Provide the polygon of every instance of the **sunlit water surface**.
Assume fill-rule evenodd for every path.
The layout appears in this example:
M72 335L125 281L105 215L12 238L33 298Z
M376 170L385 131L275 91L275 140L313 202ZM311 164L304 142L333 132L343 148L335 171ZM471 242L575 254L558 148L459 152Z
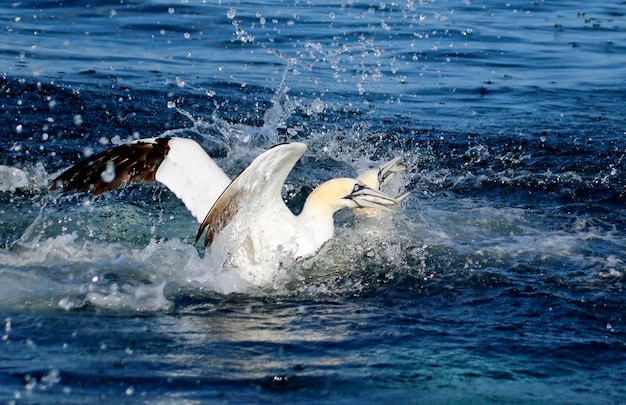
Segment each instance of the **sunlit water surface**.
M20 403L153 402L170 403L618 403L626 400L625 294L626 48L626 5L620 1L337 1L201 2L179 1L24 1L1 4L0 78L2 92L0 190L0 401ZM388 191L412 194L397 214L367 220L343 211L336 216L337 234L315 257L286 265L272 285L262 289L247 287L232 274L212 268L210 252L194 242L197 225L180 201L160 185L135 185L98 197L48 194L49 179L85 156L130 139L160 135L185 136L199 141L232 177L265 148L284 141L303 141L310 147L287 181L285 197L296 212L311 188L325 179L354 174L402 154L409 169Z

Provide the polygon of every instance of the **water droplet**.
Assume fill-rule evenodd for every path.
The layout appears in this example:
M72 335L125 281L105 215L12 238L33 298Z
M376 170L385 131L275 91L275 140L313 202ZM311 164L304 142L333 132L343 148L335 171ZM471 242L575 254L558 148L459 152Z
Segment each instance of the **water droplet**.
M67 297L65 297L60 300L58 304L59 307L66 311L68 311L74 308L74 303Z
M42 376L40 382L43 384L47 387L49 387L60 382L61 380L60 376L60 372L56 369L52 369L44 376Z
M104 182L108 183L112 182L115 178L115 166L113 162L107 162L106 167L106 169L101 173L101 177Z

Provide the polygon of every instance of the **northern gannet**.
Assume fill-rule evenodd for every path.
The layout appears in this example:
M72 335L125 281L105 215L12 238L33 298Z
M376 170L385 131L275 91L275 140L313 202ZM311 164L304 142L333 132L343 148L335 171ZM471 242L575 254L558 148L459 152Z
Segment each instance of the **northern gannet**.
M357 179L367 186L375 190L381 190L390 183L391 179L397 174L406 170L406 166L401 162L402 157L398 156L388 162L376 167L369 169L358 176ZM359 208L354 210L357 217L364 218L379 218L381 215L381 210L369 208ZM411 193L406 193L396 198L399 202L403 201Z
M376 190L381 190L391 179L395 174L406 170L406 166L401 161L403 157L399 156L378 167L372 168L364 172L357 177L357 179L369 187Z
M229 178L195 141L181 138L156 138L139 140L129 144L120 145L90 157L65 171L53 181L51 189L86 191L90 190L96 195L116 188L128 182L157 181L165 185L177 195L201 224L197 238L206 230L205 246L213 241L212 251L217 252L220 264L237 268L243 279L254 285L263 285L270 282L282 259L307 256L316 252L334 233L333 213L343 208L376 208L386 210L398 204L403 198L396 199L369 187L359 180L345 178L329 180L316 188L308 197L301 213L294 216L281 199L281 190L287 176L306 149L306 145L299 143L281 144L262 153L231 182Z
M234 267L247 282L257 285L264 285L271 281L282 260L310 256L334 235L334 213L344 208L375 208L387 210L399 203L397 199L368 187L359 180L347 178L338 178L327 181L316 187L306 200L300 215L294 215L282 200L281 190L285 180L306 149L306 145L298 143L276 145L257 157L227 188L204 219L197 234L198 239L206 229L205 245L213 243L217 252L222 252L221 262L229 267Z

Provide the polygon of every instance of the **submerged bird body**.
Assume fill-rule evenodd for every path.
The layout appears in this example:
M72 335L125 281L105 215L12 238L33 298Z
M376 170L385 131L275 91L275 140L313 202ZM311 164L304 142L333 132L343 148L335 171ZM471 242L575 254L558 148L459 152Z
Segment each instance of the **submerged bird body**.
M300 214L296 217L283 202L281 192L286 178L307 147L301 143L279 144L261 154L231 182L227 176L195 141L179 138L160 138L136 141L130 144L118 146L91 157L69 169L55 179L51 188L59 188L63 190L92 191L97 194L114 189L127 182L158 181L165 185L177 195L201 224L197 235L198 239L206 230L205 245L211 244L210 253L221 266L237 271L246 282L259 286L266 285L272 281L281 262L314 254L334 233L333 213L344 208L374 208L388 210L401 201L368 187L359 180L344 178L330 180L318 186L308 197Z

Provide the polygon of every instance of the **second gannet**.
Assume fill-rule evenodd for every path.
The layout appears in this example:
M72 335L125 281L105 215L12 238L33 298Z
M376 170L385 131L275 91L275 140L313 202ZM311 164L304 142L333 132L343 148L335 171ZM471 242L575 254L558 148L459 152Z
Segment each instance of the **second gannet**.
M375 190L381 190L390 183L391 179L398 173L405 171L407 168L401 161L403 157L399 156L377 167L369 169L358 176L357 179L369 187ZM357 217L364 218L379 218L381 215L381 210L369 208L359 208L354 210ZM407 198L410 193L406 193L396 198L400 202Z
M406 170L406 166L401 161L403 157L399 156L378 167L372 168L364 172L357 177L357 179L369 187L376 190L381 190L391 179L396 174Z

